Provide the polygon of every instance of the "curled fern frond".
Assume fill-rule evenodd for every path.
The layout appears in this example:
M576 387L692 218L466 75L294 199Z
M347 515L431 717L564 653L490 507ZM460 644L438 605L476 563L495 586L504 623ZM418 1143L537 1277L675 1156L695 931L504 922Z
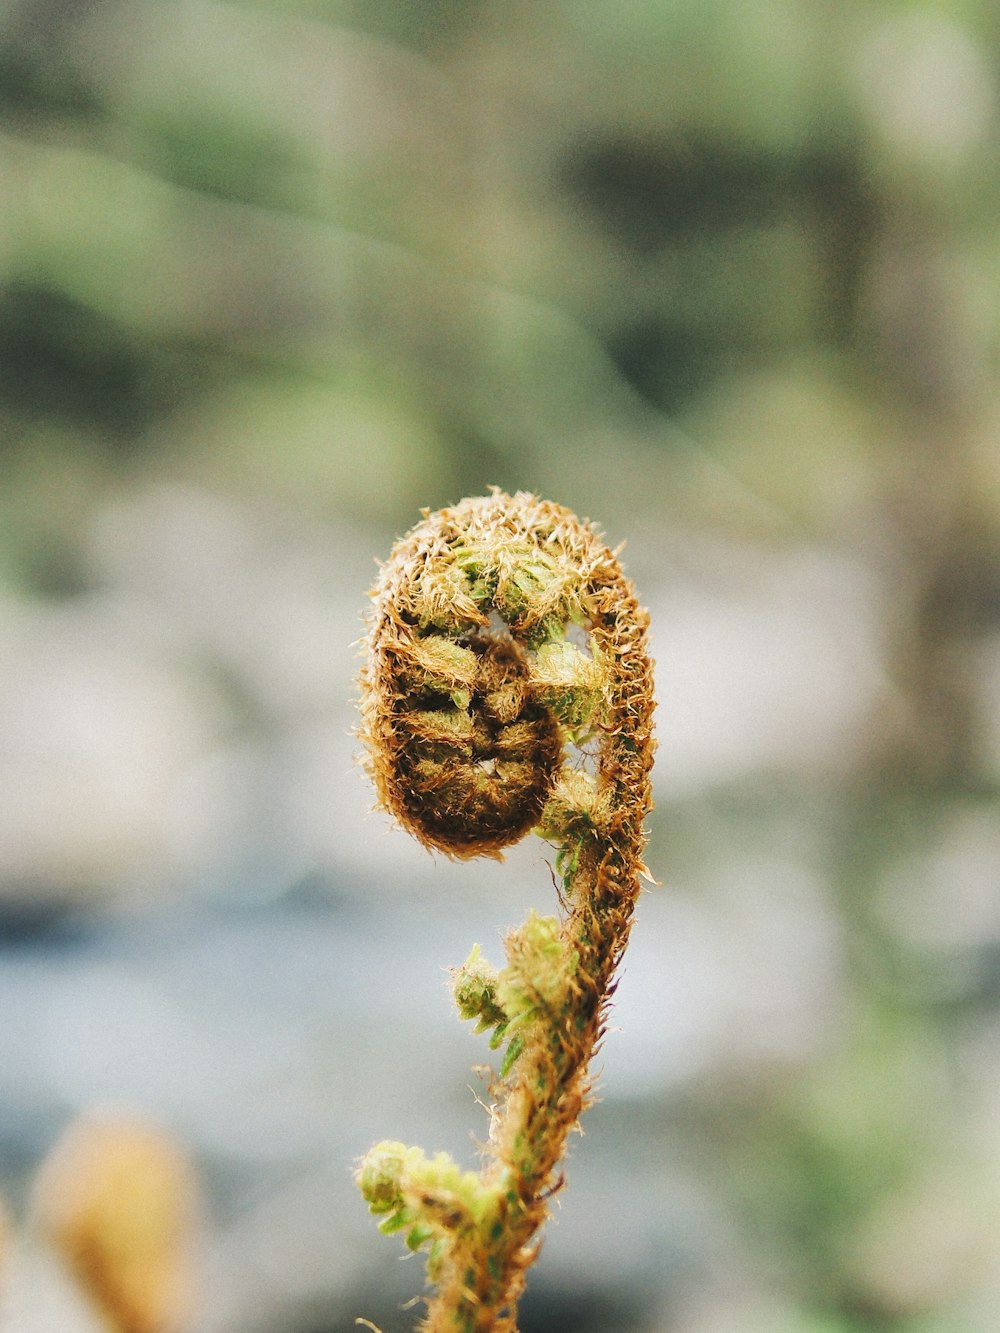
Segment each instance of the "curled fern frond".
M360 706L368 766L381 804L424 845L453 857L494 856L533 829L555 845L566 918L532 916L505 940L507 965L497 973L474 953L454 975L458 1011L507 1044L496 1085L487 1159L479 1176L461 1173L449 1157L426 1158L396 1144L378 1145L359 1167L358 1182L373 1211L386 1212L385 1163L394 1163L390 1228L405 1229L411 1245L430 1247L429 1277L436 1287L422 1327L435 1333L508 1333L516 1328L516 1307L550 1197L562 1182L559 1168L568 1134L589 1099L589 1061L599 1041L614 973L628 939L641 874L652 759L652 665L646 649L647 618L614 556L594 528L563 508L523 493L494 493L430 514L395 546L374 591ZM596 750L589 772L582 753Z

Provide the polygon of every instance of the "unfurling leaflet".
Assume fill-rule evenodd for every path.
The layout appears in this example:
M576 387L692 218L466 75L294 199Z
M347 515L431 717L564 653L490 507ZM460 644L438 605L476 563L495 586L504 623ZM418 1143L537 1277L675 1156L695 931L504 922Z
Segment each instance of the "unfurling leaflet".
M641 874L652 757L652 666L646 648L647 616L602 537L568 510L523 493L494 493L430 514L396 545L374 589L360 702L367 763L381 804L423 844L455 858L495 855L533 829L554 845L563 917L532 915L505 939L506 965L496 970L475 949L453 976L456 1007L504 1053L493 1087L490 1134L481 1171L462 1171L445 1153L432 1157L392 1140L375 1145L358 1167L357 1182L385 1232L400 1231L411 1249L427 1249L431 1293L421 1328L431 1333L514 1333L525 1271L535 1257L549 1199L559 1186L566 1139L590 1099L589 1063L603 1032L615 971L627 942Z

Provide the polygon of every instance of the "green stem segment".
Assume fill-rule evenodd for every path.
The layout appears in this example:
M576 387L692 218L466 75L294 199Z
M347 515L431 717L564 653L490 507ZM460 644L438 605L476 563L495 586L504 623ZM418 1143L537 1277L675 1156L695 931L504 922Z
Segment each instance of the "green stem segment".
M456 857L495 855L532 827L556 846L564 919L532 916L505 940L507 965L496 973L474 952L454 978L458 1011L505 1047L482 1171L463 1173L446 1154L432 1158L392 1141L376 1145L358 1167L358 1185L386 1231L402 1231L411 1248L428 1248L428 1276L434 1287L421 1328L432 1333L514 1333L517 1304L552 1194L559 1188L566 1141L590 1097L589 1062L601 1040L615 972L627 942L641 874L652 752L652 669L645 642L647 619L615 558L594 530L566 510L528 496L496 493L430 515L396 546L375 590L361 704L371 772L382 804L423 843ZM587 631L587 653L565 636L571 624ZM596 776L582 758L596 748Z

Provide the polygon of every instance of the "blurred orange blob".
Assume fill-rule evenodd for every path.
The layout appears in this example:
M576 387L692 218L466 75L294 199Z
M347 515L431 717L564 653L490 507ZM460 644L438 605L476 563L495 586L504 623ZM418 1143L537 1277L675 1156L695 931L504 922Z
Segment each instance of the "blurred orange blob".
M189 1324L194 1303L193 1247L197 1197L192 1170L184 1153L165 1132L128 1115L89 1116L74 1123L56 1145L41 1169L34 1191L38 1223L44 1235L109 1322L119 1333L181 1333Z

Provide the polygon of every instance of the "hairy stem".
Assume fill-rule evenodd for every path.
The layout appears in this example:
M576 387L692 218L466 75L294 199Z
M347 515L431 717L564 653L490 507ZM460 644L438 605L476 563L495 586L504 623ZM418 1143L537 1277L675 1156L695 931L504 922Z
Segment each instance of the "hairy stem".
M641 873L652 754L652 671L645 644L646 618L616 560L593 529L566 510L528 496L496 493L429 516L395 548L375 591L361 708L371 770L381 802L421 841L452 856L494 855L533 828L556 846L563 919L532 916L504 941L508 965L496 973L474 952L454 981L459 1012L507 1046L500 1075L493 1083L490 1135L481 1172L462 1172L443 1154L433 1159L393 1142L376 1145L359 1167L358 1184L386 1231L403 1230L410 1248L429 1247L428 1272L434 1288L422 1327L432 1333L515 1331L517 1305L552 1195L559 1189L566 1140L590 1098L589 1063L601 1039L616 968L627 942ZM587 634L584 651L566 633L573 625Z

